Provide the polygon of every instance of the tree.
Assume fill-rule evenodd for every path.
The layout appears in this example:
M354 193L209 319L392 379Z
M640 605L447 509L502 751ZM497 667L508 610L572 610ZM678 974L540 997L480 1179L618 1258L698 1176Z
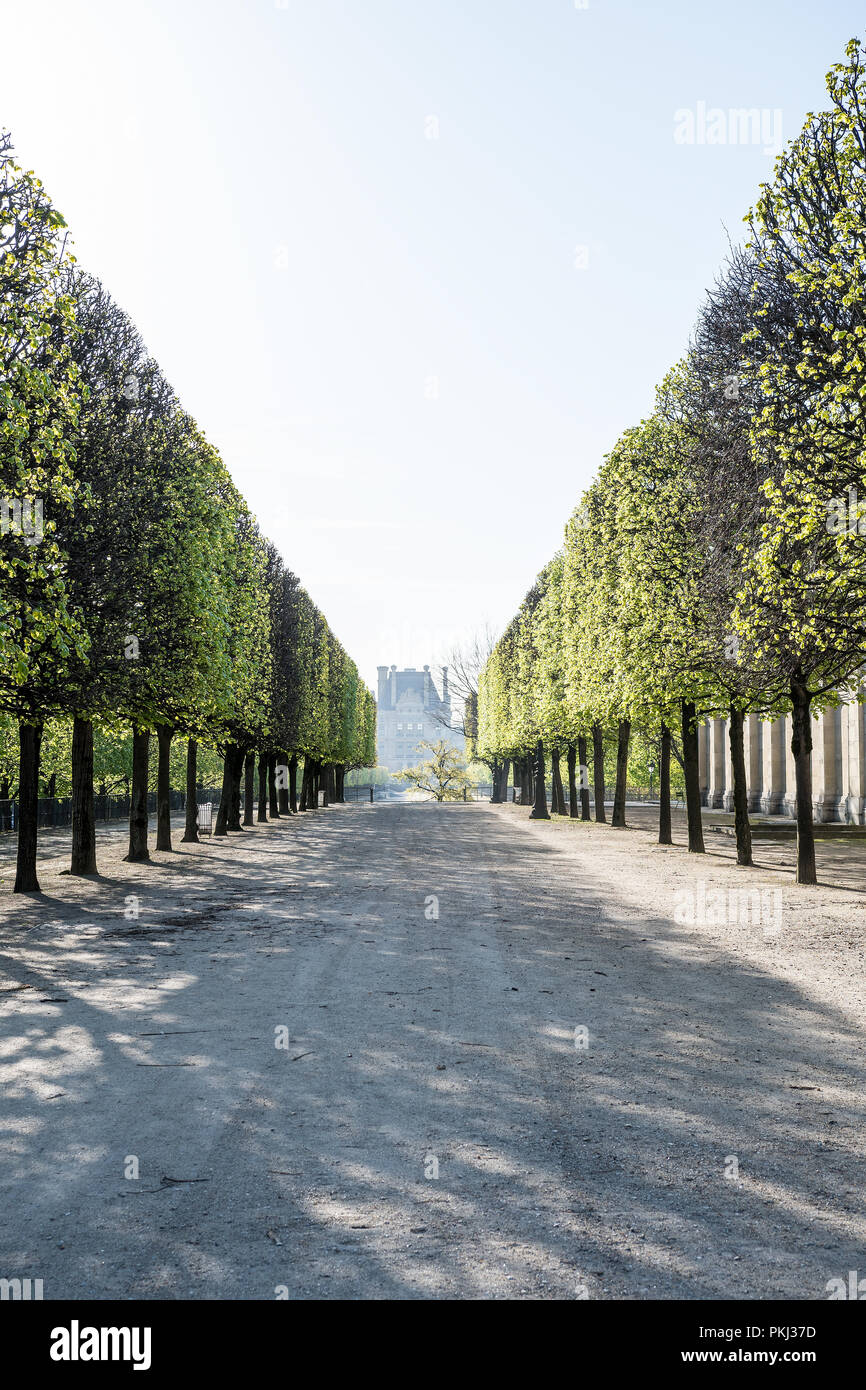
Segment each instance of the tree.
M62 283L67 257L62 216L53 208L39 180L14 162L10 135L0 131L0 479L2 483L0 538L0 705L18 718L20 751L18 858L14 892L39 891L36 863L40 751L45 713L55 706L71 659L87 650L87 634L69 599L68 555L58 542L58 526L88 499L75 473L72 435L80 405L77 373L69 352L74 329L73 304Z
M862 46L854 39L847 45L847 63L835 65L827 77L832 110L808 117L803 130L778 159L773 180L764 186L751 218L751 249L763 272L752 293L749 330L744 335L747 372L760 383L764 405L752 422L751 445L764 466L762 531L737 613L739 631L787 678L797 793L798 882L816 882L811 783L811 714L817 704L838 698L835 693L860 667L866 655L866 563L858 497L866 480L866 432L862 406L866 391L866 150L863 137L866 87ZM766 294L767 282L785 287L785 314L778 311L779 296Z
M223 786L214 834L218 836L240 831L240 799L241 777L246 751L263 744L270 736L270 693L273 656L271 641L270 596L268 584L268 549L254 520L239 495L235 493L232 503L233 534L226 566L221 577L228 627L229 679L227 693L227 712L222 717L218 744L224 756Z
M171 851L170 801L175 733L186 734L187 840L194 838L198 747L224 754L223 791L216 833L240 829L240 771L246 752L263 750L272 792L277 759L296 773L299 751L305 754L305 776L322 779L330 799L341 800L343 767L371 760L372 698L320 613L264 540L218 455L179 402L131 323L95 278L79 271L65 249L64 224L36 178L14 164L8 134L0 136L0 668L0 714L12 714L19 725L19 892L38 889L35 849L43 728L68 733L73 809L72 873L96 872L94 781L106 741L123 757L119 775L130 791L130 860L147 859L151 734L158 737L156 848ZM46 795L56 794L58 770L52 745ZM0 790L12 790L8 773Z
M659 740L661 764L660 842L670 842L670 756L680 757L685 778L690 850L703 852L696 730L704 717L729 718L738 862L751 864L743 733L746 712L792 713L798 828L798 881L815 882L810 765L812 712L835 702L866 658L866 507L858 499L866 484L866 170L864 49L854 39L828 77L831 111L808 117L802 134L783 152L750 217L751 241L733 254L703 308L688 354L663 380L652 416L622 435L567 527L561 580L556 560L546 568L498 644L478 681L477 741L494 752L535 748L539 771L546 742L556 762L557 740L593 734L597 819L603 819L603 740L616 728L618 751L613 823L623 824L628 746L632 728ZM680 725L681 751L672 732Z
M492 782L491 802L500 803L505 797L507 774L507 761L495 754L487 755L478 748L477 729L478 681L496 645L496 635L490 624L486 623L477 629L465 640L452 645L447 656L448 682L452 705L451 718L434 710L432 714L433 720L445 727L457 728L463 735L469 760L482 762L490 770Z
M437 802L462 800L464 791L473 786L468 775L465 761L460 752L445 740L436 740L435 742L423 741L418 745L420 749L429 751L430 756L414 768L405 769L395 774L398 780L402 780L431 795Z

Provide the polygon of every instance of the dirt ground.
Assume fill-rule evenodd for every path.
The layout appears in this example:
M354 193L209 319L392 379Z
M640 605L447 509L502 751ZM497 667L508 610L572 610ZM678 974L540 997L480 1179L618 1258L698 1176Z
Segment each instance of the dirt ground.
M758 869L737 869L732 841L708 833L708 855L689 856L681 844L661 850L645 810L629 811L637 829L529 820L523 807L379 803L331 808L126 865L123 826L102 833L99 880L63 876L63 858L41 861L42 896L12 898L6 843L0 915L0 1277L42 1278L45 1298L680 1298L825 1299L827 1281L866 1271L864 1172L864 842L818 845L820 888L792 883L792 845L757 844ZM54 831L42 848L65 854L65 835ZM747 885L765 890L758 900L728 894Z

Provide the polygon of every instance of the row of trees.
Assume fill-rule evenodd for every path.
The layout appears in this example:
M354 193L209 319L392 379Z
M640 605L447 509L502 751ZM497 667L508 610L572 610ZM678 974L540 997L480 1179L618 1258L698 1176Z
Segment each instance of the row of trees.
M133 735L128 727L104 728L95 720L93 740L93 775L98 794L105 797L129 797L131 786L133 751ZM62 716L45 719L40 748L40 795L44 798L71 798L71 754L74 719ZM17 799L20 752L18 723L8 715L0 715L0 804ZM217 751L200 744L196 755L199 787L219 787L223 774L223 761ZM171 752L171 786L174 791L186 786L186 745L175 739ZM152 756L149 785L151 791L156 792L156 762Z
M72 873L96 873L93 760L94 723L106 731L133 730L129 860L148 858L147 774L151 736L159 745L157 849L171 849L168 790L172 739L188 739L188 806L194 815L197 743L218 749L225 761L218 834L241 828L237 809L245 758L257 753L260 776L274 780L278 761L289 769L288 805L304 805L319 778L339 799L344 768L375 762L375 708L372 696L318 609L257 526L219 455L183 408L129 319L96 279L80 270L67 248L65 225L38 179L15 162L9 135L0 133L0 710L19 722L17 891L36 891L37 808L42 733L47 716L72 719L71 762L73 813ZM300 757L305 777L299 802L293 789ZM185 838L196 837L193 818Z
M473 730L480 755L497 760L501 787L506 760L535 764L536 815L545 815L544 757L567 749L570 769L593 748L596 814L604 819L603 749L605 737L615 738L618 753L613 823L623 826L629 743L635 728L658 740L661 801L660 841L670 843L670 759L679 759L684 771L690 851L703 852L698 761L698 725L709 716L729 719L738 861L752 863L743 736L745 716L790 714L796 776L798 882L815 882L811 773L812 717L818 710L859 695L866 646L866 503L866 427L866 84L861 43L854 39L827 77L830 110L808 116L801 134L785 149L747 218L749 239L732 253L702 307L687 355L662 381L651 417L623 433L568 522L564 545L542 572L493 652L481 676Z

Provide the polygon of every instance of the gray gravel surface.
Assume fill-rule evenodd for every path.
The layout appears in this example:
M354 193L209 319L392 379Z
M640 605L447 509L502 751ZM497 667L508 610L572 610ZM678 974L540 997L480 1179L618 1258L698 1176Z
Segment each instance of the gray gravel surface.
M522 808L401 803L336 807L126 866L120 832L105 839L98 881L76 881L47 865L39 898L3 898L0 931L0 1070L2 1081L0 1277L43 1278L45 1298L826 1298L826 1281L866 1267L863 1174L864 1019L862 897L784 885L783 926L677 924L672 901L684 887L744 883L731 859L658 850L649 833L564 823L529 824ZM783 880L760 870L752 881L771 886Z

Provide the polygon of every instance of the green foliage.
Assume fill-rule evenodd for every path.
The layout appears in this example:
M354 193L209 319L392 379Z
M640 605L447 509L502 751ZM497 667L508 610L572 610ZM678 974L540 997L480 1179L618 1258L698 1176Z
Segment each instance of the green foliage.
M566 526L564 547L543 570L486 663L472 715L472 750L485 759L527 757L539 738L550 755L600 726L609 735L622 719L654 747L662 723L677 730L683 701L704 717L753 710L771 717L790 708L796 691L813 703L832 703L866 659L866 274L866 74L860 42L851 40L846 59L828 75L831 110L808 117L803 132L783 153L750 218L751 242L732 255L723 277L703 308L690 352L661 383L653 415L621 436ZM845 506L846 525L828 524Z
M61 289L61 274L67 262L62 219L50 203L39 179L14 163L9 135L0 131L0 484L4 521L0 544L0 696L6 708L31 721L53 697L71 658L87 649L87 633L70 603L67 578L68 556L57 540L58 524L67 516L86 507L87 495L74 473L74 432L79 408L77 372L70 358L69 341L74 332L74 303ZM29 537L24 516L33 521Z
M79 271L66 251L63 219L50 203L39 180L14 163L9 136L0 136L0 480L7 519L29 515L29 502L39 500L45 528L37 537L5 524L0 543L0 713L0 759L12 778L17 752L15 720L46 721L41 772L61 796L67 788L72 715L95 721L95 785L124 786L131 773L130 725L142 731L164 725L200 743L199 768L216 781L215 753L230 746L313 756L320 762L362 767L375 763L375 708L373 697L315 605L260 532L218 453L188 416L131 324L96 279ZM185 785L184 749L179 739L172 747L171 781Z
M420 792L430 795L438 802L462 800L464 792L474 786L461 753L444 739L433 741L420 741L418 750L427 750L430 756L413 768L408 768L394 774L396 780L408 783Z

